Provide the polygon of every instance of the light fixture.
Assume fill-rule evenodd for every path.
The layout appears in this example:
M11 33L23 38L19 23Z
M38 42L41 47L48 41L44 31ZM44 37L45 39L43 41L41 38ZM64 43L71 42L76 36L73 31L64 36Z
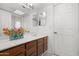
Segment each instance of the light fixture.
M44 18L46 16L46 12L44 12L42 14Z
M14 13L19 15L23 15L25 13L19 10L15 10Z
M40 17L45 17L46 16L46 12L41 12L40 15Z
M22 3L22 7L25 8L29 8L33 9L34 8L32 3Z
M21 23L18 21L17 20L14 27L17 29L19 29L21 27Z

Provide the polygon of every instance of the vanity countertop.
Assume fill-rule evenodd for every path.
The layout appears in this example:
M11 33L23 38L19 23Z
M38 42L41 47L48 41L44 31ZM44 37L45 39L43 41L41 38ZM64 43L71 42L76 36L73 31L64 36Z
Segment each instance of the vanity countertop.
M39 39L39 38L47 36L47 35L34 36L26 35L25 34L23 39L11 40L13 41L8 40L0 41L0 51L13 47L19 45L30 41Z

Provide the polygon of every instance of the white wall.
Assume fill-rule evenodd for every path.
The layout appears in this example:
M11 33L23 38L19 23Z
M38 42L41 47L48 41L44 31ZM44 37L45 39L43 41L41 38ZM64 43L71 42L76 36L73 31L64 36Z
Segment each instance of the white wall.
M46 24L48 31L49 40L48 41L48 53L52 55L53 53L54 55L54 5L53 4L49 6L45 8L44 7L44 11L48 12L47 13L47 20Z
M29 28L31 32L31 34L45 35L46 35L50 36L48 38L48 52L52 55L54 52L54 47L53 49L54 46L53 41L54 43L53 39L54 41L53 36L53 5L49 5L51 6L47 6L46 8L39 10L41 11L45 11L47 13L46 18L46 26L40 26L34 27L32 21L33 15L35 12L29 15L30 16L26 16L22 17L24 18L22 22L23 22L25 28Z
M11 25L11 13L1 10L0 11L0 21L2 25L2 26L6 25L10 27Z

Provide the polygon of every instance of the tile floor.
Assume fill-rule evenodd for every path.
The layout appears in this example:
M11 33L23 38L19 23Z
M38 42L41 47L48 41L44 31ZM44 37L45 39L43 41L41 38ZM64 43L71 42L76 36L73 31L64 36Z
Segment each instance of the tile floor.
M48 51L45 52L41 55L44 56L57 56L53 54L48 52Z

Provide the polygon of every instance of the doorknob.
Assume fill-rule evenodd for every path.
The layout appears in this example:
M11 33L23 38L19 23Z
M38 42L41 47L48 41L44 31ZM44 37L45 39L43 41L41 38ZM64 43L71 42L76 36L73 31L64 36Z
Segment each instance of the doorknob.
M54 34L57 34L57 32L54 32Z

